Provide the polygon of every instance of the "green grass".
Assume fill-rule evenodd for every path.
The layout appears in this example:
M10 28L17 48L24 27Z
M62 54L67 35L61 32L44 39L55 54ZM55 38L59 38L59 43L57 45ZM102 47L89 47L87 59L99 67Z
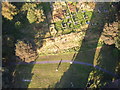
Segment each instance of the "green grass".
M18 78L20 79L16 82L16 86L17 85L21 87L27 87L28 85L28 88L44 88L53 87L51 88L56 87L54 86L58 87L68 87L70 86L70 82L72 79L73 83L75 80L75 84L76 84L78 88L79 86L80 81L76 79L80 79L81 77L81 80L85 78L87 74L86 75L87 71L91 70L90 69L89 65L88 67L83 65L74 65L74 68L73 68L69 70L68 71L70 64L68 63L62 63L59 68L58 70L60 71L57 72L55 71L58 65L59 64L47 64L35 65L34 68L29 68L32 66L28 65L23 65L19 66L19 71L21 71L21 73L17 74L17 78ZM64 75L62 74L67 74L67 75L64 80L65 81L61 81L64 82L64 83L62 83L58 86L57 86L56 85L57 81L59 84L61 77ZM30 79L33 80L29 83L30 82L25 82L21 81L24 79ZM32 69L32 72L29 72L30 69ZM86 74L83 70L83 69L86 70ZM84 86L84 83L82 83L81 86ZM82 73L80 75L80 72L84 72ZM69 77L69 82L68 80ZM67 84L63 84L65 83L66 83ZM77 69L78 68L80 69Z
M54 86L57 81L59 81L63 73L66 71L70 64L68 63L64 63L62 64L61 64L58 72L55 71L57 67L58 64L50 64L36 65L34 66L33 71L35 74L34 76L33 74L32 80L34 80L30 83L29 87L40 87L38 88L42 87L41 88L45 87L46 88L50 86ZM38 76L39 78L40 79L37 78Z
M48 61L55 60L62 60L60 59L65 60L71 60L72 59L74 54L76 53L74 52L70 52L72 53L63 53L55 54L51 55L53 54L47 55L40 55L40 57L36 60L39 61L43 61L50 60Z
M16 77L18 80L17 79L16 84L17 86L15 87L26 87L28 86L30 88L47 88L50 84L50 86L54 86L54 85L58 80L59 82L59 80L64 72L68 69L70 64L68 63L62 63L59 68L59 71L57 72L55 71L58 65L59 64L42 64L38 65L40 64L34 66L34 67L33 69L32 65L22 65L18 66L17 71L17 77ZM21 81L24 79L32 79L32 83L31 81L29 85L29 82L25 82Z
M117 64L118 56L113 55L116 53L117 54L115 50L117 49L109 46L104 45L103 49L102 47L100 51L98 49L95 56L95 60L94 61L95 65L97 65L104 69L105 69L110 72L115 74L116 73L115 70ZM102 87L113 80L114 78L115 80L115 77L108 73L106 73L97 69L94 69L91 73L91 74L88 79L94 80L93 81L93 82L90 86L90 88L95 88L96 87L97 88ZM97 81L100 81L98 84ZM97 55L98 54L100 55Z
M61 64L58 70L60 70L57 72L55 71L58 65L58 63L56 64L37 64L33 66L34 65L19 65L16 69L16 83L15 85L19 87L39 88L45 88L52 87L50 88L57 87L64 88L71 87L70 81L71 82L73 82L76 88L77 87L85 87L86 84L88 79L89 74L94 68L90 66L85 65L81 65L75 64L71 65L70 63L61 63ZM75 61L80 61L88 63L92 63L91 64L96 62L99 66L109 71L114 72L115 61L112 59L115 59L115 56L111 53L115 53L111 51L114 49L112 48L110 48L106 46L107 47L100 49L102 50L97 50L95 56L94 61L90 61L94 58L89 54L93 52L91 49L91 51L79 52L78 56L76 57ZM43 61L50 60L48 61L55 60L72 60L74 53L68 54L50 55L45 56L41 56L36 60L39 61ZM103 74L102 77L104 77L104 80L102 80L102 83L104 83L111 80L112 77L109 74L108 77L109 80L106 80L106 74ZM29 83L30 82L23 82L22 79L30 79L33 80ZM97 75L102 74L102 72L98 72ZM100 55L101 58L99 59L96 58Z
M71 33L71 31L77 31L77 29L78 29L82 26L86 24L86 21L90 21L90 20L92 16L92 12L91 11L87 11L83 13L83 12L74 13L74 15L72 14L73 17L68 18L64 18L63 20L55 22L55 28L57 31L62 30L63 30L63 33L66 34ZM84 20L84 15L88 17L85 19ZM66 24L64 28L63 25L63 24ZM75 24L73 23L75 22L78 22ZM65 17L67 17L66 15ZM73 21L74 19L74 22ZM71 23L70 24L70 22L71 22ZM66 29L66 30L65 31L65 29Z
M72 53L79 52L80 48L80 46L78 46L71 48L62 50L57 53L47 53L46 51L46 54L41 53L40 56L53 55L58 55L62 54L60 55L64 54L68 54ZM104 46L103 45L103 42L98 42L97 46L96 48L96 44L92 44L92 45L88 43L89 44L85 44L87 45L83 48L82 49L81 51L84 51L82 52L93 49L100 47ZM81 41L80 43L82 43ZM93 41L94 41L94 40L93 39Z
M15 74L16 78L15 79L15 86L18 87L23 87L36 88L61 87L61 88L66 87L71 87L70 82L73 82L76 88L77 87L85 87L86 84L88 80L89 74L94 68L90 66L84 65L75 65L77 64L70 65L70 63L62 63L59 68L58 70L60 70L57 72L55 71L58 65L58 63L56 64L45 64L27 65L21 65L17 66ZM55 60L72 60L74 54L76 51L78 55L77 56L75 60L76 61L80 61L93 64L99 65L99 66L112 72L114 72L114 69L117 58L116 60L114 53L116 53L113 49L114 48L102 48L100 51L98 50L95 51L95 48L104 46L103 45L103 43L97 43L97 42L90 44L89 42L84 44L86 45L80 50L80 48L78 47L71 48L60 53L56 55L46 55L42 56L42 55L36 60L39 61L43 61L50 60L48 61ZM83 26L85 24L86 20L90 20L93 12L87 11L84 13L80 12L76 14L74 20L79 20L79 24L80 22ZM63 28L62 23L62 22L67 23L71 18L70 19L66 19L56 22L55 21L56 29L58 32L62 30L64 35L65 34L69 33L73 30L70 30L71 26L74 26L73 23L71 25L67 24L67 27ZM33 81L29 82L25 82L21 81L24 79L30 79ZM89 18L85 20L83 19L83 15L87 15L88 17ZM99 19L95 21L100 23L103 21L98 18ZM93 27L92 30L94 30L99 27ZM76 26L76 30L78 28L77 24ZM96 58L100 55L99 59ZM94 49L92 50L88 51L90 50L88 49ZM112 79L110 78L112 77L108 78L107 79ZM47 9L49 6L45 8ZM98 73L98 75L100 74L102 73ZM104 78L103 82L104 80L107 78ZM83 52L81 51L82 49L83 51ZM105 77L106 77L107 76L102 76ZM46 5L45 3L44 5ZM113 50L113 52L111 51Z

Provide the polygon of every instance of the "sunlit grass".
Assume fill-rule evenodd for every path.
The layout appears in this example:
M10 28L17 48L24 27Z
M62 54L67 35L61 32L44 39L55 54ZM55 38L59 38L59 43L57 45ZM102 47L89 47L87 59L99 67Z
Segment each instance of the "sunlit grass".
M54 86L57 81L59 81L64 72L68 69L70 64L68 63L62 63L59 68L57 72L56 73L56 69L58 65L59 64L43 64L39 65L39 64L34 66L34 68L33 68L31 73L33 73L32 79L30 80L32 80L29 85L28 88L48 88L50 86ZM23 74L23 77L28 76L29 73L25 73L25 75L23 72L22 76ZM27 82L22 82L22 84L24 84ZM26 70L27 72L27 67ZM28 77L25 78L27 79Z
M16 77L18 81L17 80L16 85L19 85L21 87L25 87L27 84L29 88L42 88L55 87L56 83L60 82L60 80L64 74L66 74L62 82L62 83L59 84L59 87L66 87L66 86L70 87L70 85L69 85L72 79L72 81L76 86L74 87L84 87L88 78L88 72L89 72L94 69L93 67L85 65L77 64L72 65L72 67L73 68L69 69L71 64L69 63L61 63L60 67L59 67L57 72L56 69L58 65L58 63L54 63L56 64L44 64L26 65L19 65L16 69L17 73L17 77ZM105 56L108 56L112 53L111 49L110 49L105 48L105 49L101 51L101 49L96 49L96 53L95 55L93 64L96 65L98 65L98 59L100 63L101 61L102 68L106 69L111 72L113 72L112 66L113 68L114 61L111 60L114 58L112 55L108 58L106 57L105 59ZM50 60L48 61L63 60L72 60L74 53L68 54L51 55L45 56L41 56L36 60L39 61L45 61ZM24 79L30 79L33 81L29 82L25 82L21 81ZM89 56L87 60L82 60L82 56L81 59L81 60L87 63L88 62L89 64ZM105 55L100 57L102 58L98 58L99 54L102 54ZM107 55L108 49L109 51L109 53ZM88 50L89 54L91 51L89 52ZM110 66L111 64L111 68ZM104 51L104 54L103 53ZM105 60L102 60L103 59Z

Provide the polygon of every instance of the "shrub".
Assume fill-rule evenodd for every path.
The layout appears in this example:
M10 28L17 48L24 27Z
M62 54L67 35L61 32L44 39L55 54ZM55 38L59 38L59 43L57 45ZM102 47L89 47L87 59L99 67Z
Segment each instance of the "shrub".
M118 34L118 24L119 23L115 22L111 24L110 23L108 27L106 23L105 27L106 28L104 28L102 37L101 37L105 44L110 45L111 45L115 44L115 40Z
M2 14L4 17L5 18L9 19L7 20L12 20L13 19L13 15L14 16L18 13L16 8L17 7L8 2L2 2Z
M118 36L116 38L115 44L118 49L120 50L120 32L119 30Z
M35 23L33 22L39 23L43 21L44 21L45 17L43 13L43 11L41 7L40 8L40 3L26 3L22 6L21 11L27 11L27 18L30 23Z
M29 11L28 9L27 18L28 19L30 23L34 23L34 22L38 23L43 22L45 17L44 16L43 11L39 9L30 9Z
M15 46L16 46L15 52L16 56L17 56L21 59L23 60L21 61L29 62L34 61L37 57L37 52L33 49L32 44L28 43L28 44L23 41L18 41Z

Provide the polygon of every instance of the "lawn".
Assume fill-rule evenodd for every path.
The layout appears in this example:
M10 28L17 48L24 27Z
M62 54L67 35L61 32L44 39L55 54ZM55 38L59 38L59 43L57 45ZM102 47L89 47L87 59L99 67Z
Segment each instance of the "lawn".
M45 88L52 87L52 88L58 85L55 84L58 82L59 82L64 73L69 69L70 63L62 63L59 68L57 72L56 69L58 65L59 64L39 64L41 65L37 64L35 65L31 72L29 72L29 69L31 69L32 65L20 65L19 68L16 68L21 72L17 73L17 77L15 77L20 79L16 82L16 87L26 88L24 87L33 88ZM90 67L91 66L77 65L73 65L75 66L74 68L70 70L70 76L68 72L67 74L69 75L65 78L68 78L63 80L65 81L64 82L66 82L66 80L67 80L67 84L63 83L61 84L63 85L58 87L63 87L64 85L65 84L65 86L70 87L71 78L69 81L68 81L67 79L70 78L71 76L75 78L72 78L73 83L75 81L76 81L75 83L77 86L78 88L79 86L80 81L78 80L77 82L77 78L79 77L83 78L86 77L86 73L83 71L84 72L80 74L79 71L79 69L77 70L76 68L81 68L81 72L84 68L84 70L90 70L89 66ZM22 80L33 80L30 83L26 81L26 82Z
M20 65L17 69L17 74L16 72L17 78L16 76L17 81L15 85L15 87L26 88L24 87L33 88L44 88L53 87L57 81L59 81L60 78L64 72L68 69L70 64L68 63L62 63L59 68L57 73L56 71L56 67L57 69L58 64L37 64L33 67L35 68L32 68L32 65ZM22 81L25 80L32 80L30 83L26 81Z
M49 63L45 64L41 64L29 65L19 65L16 69L16 73L17 77L16 78L17 80L15 85L17 86L15 87L20 87L37 88L43 88L58 87L65 88L72 87L71 84L72 81L74 85L74 87L78 88L81 87L85 87L87 82L85 81L88 81L89 73L94 70L94 67L90 66L86 64L82 65L83 64L75 64L65 63L61 63L58 69L58 71L56 71L56 67L57 68L59 63L51 64L52 63L47 64ZM114 55L113 48L109 47L107 47L105 48L98 49L97 48L95 56L96 55L92 64L98 65L104 69L108 70L109 72L114 73L114 68L116 64L116 60ZM63 62L65 60L72 60L74 53L69 54L53 55L44 56L40 56L36 61L50 61L61 60L62 58ZM106 81L104 82L109 81L114 77L108 73L101 71L101 75L102 73L106 73L107 74L104 74L108 76L108 80L104 80ZM90 64L90 59L88 56L86 60L82 60L84 56L80 58L80 60ZM86 55L91 53L93 51L91 50L86 52L89 52L87 53L83 52L83 56L84 54ZM26 81L23 81L24 79L29 80L33 80L29 82ZM99 56L100 53L100 59L96 58ZM75 61L77 61L76 59ZM107 53L108 52L110 53ZM106 56L108 57L105 57ZM99 69L98 70L99 72ZM99 73L98 74L99 76Z
M39 57L36 61L36 62L41 61L54 61L63 59L62 60L62 61L67 60L72 60L74 55L75 51L78 52L75 54L78 54L74 57L74 61L82 62L84 63L78 64L70 64L69 62L67 63L61 63L58 69L58 71L56 71L57 66L58 68L59 63L50 64L52 63L29 65L18 65L14 73L15 79L15 87L24 88L26 87L31 88L55 88L53 87L62 88L68 88L72 87L79 88L86 87L90 74L90 72L94 71L95 69L96 68L91 65L96 65L100 67L105 70L101 71L98 67L97 70L95 78L94 79L94 75L90 77L93 77L94 83L98 79L94 80L97 76L100 76L99 80L102 87L102 83L104 86L106 82L110 82L115 77L110 74L111 73L115 73L115 69L117 57L114 54L114 48L111 46L103 45L103 41L100 42L100 38L102 30L104 27L105 22L103 22L103 17L105 13L101 14L101 13L96 14L97 12L95 12L93 13L97 15L96 16L92 15L92 13L91 11L87 11L85 12L79 12L73 16L75 17L71 22L71 16L70 18L61 20L62 21L55 22L55 27L59 34L59 30L63 30L64 28L65 33L67 33L71 32L74 28L70 28L74 26L74 23L73 23L78 17L79 19L79 21L75 28L79 27L79 24L85 25L87 21L91 21L91 23L95 23L99 22L98 25L89 25L88 29L87 29L84 41L83 40L80 46L80 47L75 50L73 49L68 50L69 53L65 54L63 53L55 55L45 55L39 56ZM82 16L87 16L88 18L86 22L82 17ZM30 81L22 81L26 79L27 80L32 80ZM43 35L41 32L39 35ZM106 69L109 72L105 72ZM92 16L92 20L89 19L91 19L91 15ZM98 18L96 17L98 14ZM70 22L71 24L67 23ZM63 26L66 25L66 27ZM45 29L43 28L42 28L43 30ZM40 31L42 31L41 28Z

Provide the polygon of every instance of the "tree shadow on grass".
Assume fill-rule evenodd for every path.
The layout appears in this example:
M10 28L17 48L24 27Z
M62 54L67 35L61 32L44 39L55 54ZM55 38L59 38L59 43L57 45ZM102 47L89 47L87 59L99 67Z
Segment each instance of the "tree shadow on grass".
M56 83L55 88L81 88L85 88L87 83L89 74L94 68L94 67L83 64L85 65L82 65L74 64L74 62L78 61L87 63L92 64L93 64L94 58L98 43L99 40L105 24L107 23L111 23L116 20L115 19L114 17L109 16L109 13L104 9L108 10L109 9L110 11L110 3L96 3L96 5L93 12L90 22L90 23L87 30L86 29L86 33L79 51L75 58L73 62L73 64L71 64L68 70L64 73L59 82ZM99 8L100 12L98 14L98 10ZM71 83L73 83L73 87L72 87ZM98 25L93 25L96 23ZM114 12L113 16L115 14Z
M2 42L3 48L2 46L3 50L2 55L4 60L2 60L3 64L3 67L6 68L5 72L3 72L3 88L28 88L28 86L30 83L33 75L32 70L34 66L34 64L30 63L26 63L22 60L18 59L16 55L15 54L15 45L17 42L17 40L29 42L28 43L32 44L33 47L36 51L36 47L37 47L41 48L43 44L43 40L40 38L44 38L46 33L49 32L49 27L46 27L46 30L47 31L43 31L42 32L41 27L42 26L46 23L48 23L48 18L47 20L48 14L46 14L50 12L51 11L46 11L48 12L44 13L46 15L46 19L45 22L37 24L29 24L27 18L26 20L26 16L22 13L16 15L12 21L9 21L3 18L3 24L2 22L3 29L3 33L2 31L3 36L2 41L3 39L3 44ZM19 27L15 27L15 23L16 21L20 21L21 22L23 26ZM19 9L19 4L20 5L22 5L25 3L22 3L18 2L20 3L11 3L17 6L17 4ZM36 40L40 41L40 46L36 45L35 39ZM35 36L38 33L40 33L38 34L43 36L39 36L40 37L36 39ZM44 5L45 5L50 8L50 7L49 3L44 3ZM31 26L30 27L28 28L27 29L25 25ZM20 62L24 64L14 64L17 63ZM34 29L32 26L36 27L35 28L35 31ZM45 8L45 6L42 7ZM50 17L49 20L51 19ZM45 29L45 28L42 28L43 29ZM31 27L33 28L29 28ZM31 29L31 31L29 30Z
M27 64L23 65L19 65L18 69L17 67L16 69L17 73L16 71L16 77L14 81L15 81L15 83L14 87L17 88L15 87L20 88L28 88L34 74L33 72L32 74L32 70L34 66L34 64L36 61L36 60L33 62L31 62ZM36 30L39 30L37 32L39 35L38 39L37 37L36 40L40 43L37 45L35 46L40 49L42 47L43 43L44 43L43 38L45 38L46 33L49 32L49 25L52 18L53 17L49 17L51 11L47 9L50 9L50 3L48 2L44 3L46 2L44 2L40 4L43 8L43 12L44 12L46 18L44 22L37 25L36 26ZM34 39L33 37L34 40L35 38L35 35L33 35ZM33 45L35 42L33 40L31 41L34 42ZM46 27L45 25L46 23ZM17 80L17 84L16 82ZM36 32L35 33L36 35Z
M96 61L95 64L96 67L101 67L99 68L95 68L91 71L89 76L87 85L86 86L90 88L96 88L103 87L107 84L111 82L112 82L112 80L120 77L115 71L115 68L117 64L118 58L119 60L118 55L118 53L115 53L117 49L113 46L115 45L109 46L104 44L98 51L95 51L99 54L97 56L96 54L96 59L93 59Z

